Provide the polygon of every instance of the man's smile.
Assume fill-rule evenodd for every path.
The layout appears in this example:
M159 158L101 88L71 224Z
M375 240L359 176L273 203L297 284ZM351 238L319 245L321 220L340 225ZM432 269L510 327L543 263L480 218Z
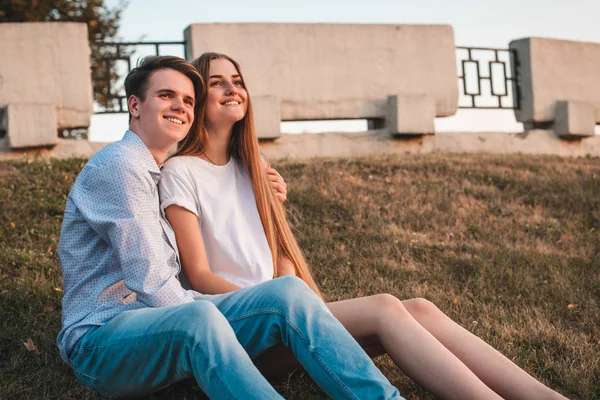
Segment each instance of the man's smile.
M177 118L173 117L165 117L163 118L171 122L176 124L181 125L184 123L183 121Z

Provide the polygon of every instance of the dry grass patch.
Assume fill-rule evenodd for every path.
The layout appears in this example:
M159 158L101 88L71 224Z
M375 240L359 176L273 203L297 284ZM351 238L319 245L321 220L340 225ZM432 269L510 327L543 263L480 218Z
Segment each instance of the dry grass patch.
M600 399L600 159L564 159L551 157L444 155L313 161L305 163L285 162L276 166L289 183L289 214L299 240L328 299L335 300L386 292L402 298L423 297L432 301L456 321L484 339L537 378L573 399ZM66 195L82 165L83 160L0 162L0 199L0 355L0 398L63 398L91 399L96 395L78 385L68 368L61 363L54 341L60 327L61 276L55 253ZM278 391L289 399L318 399L324 396L303 373L292 374L287 381L276 383ZM433 398L398 370L386 356L375 361L406 398ZM190 381L162 391L151 399L184 399L203 398L198 388ZM40 354L22 345L30 337Z

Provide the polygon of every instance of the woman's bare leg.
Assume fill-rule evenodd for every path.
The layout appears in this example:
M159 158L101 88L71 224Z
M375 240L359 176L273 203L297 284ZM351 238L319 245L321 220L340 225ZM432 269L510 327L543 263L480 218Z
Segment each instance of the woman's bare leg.
M348 300L327 304L334 315L359 342L367 338L375 337L402 371L435 395L445 399L490 399L501 398L488 387L464 364L413 318L400 301L391 295L378 295L369 297Z
M488 344L456 323L447 316L432 303L424 299L410 299L402 302L407 310L420 324L457 357L487 385L502 397L508 399L565 399L565 397L545 386L528 374L507 358ZM401 325L397 332L401 332Z
M454 322L429 301L422 299L412 299L401 302L412 317L467 366L480 379L501 396L507 399L535 399L550 398L564 399L564 397L548 388L536 380L486 343ZM390 356L402 369L401 361L407 354L396 351L393 344L382 347L377 332L380 325L372 323L376 318L391 319L392 324L383 325L391 331L391 336L402 336L404 332L402 321L394 317L386 306L400 301L387 294L327 304L333 313L371 356L376 356L384 353L388 347ZM269 378L285 376L297 368L301 368L290 351L283 346L278 346L264 353L255 362L263 374ZM421 383L429 390L427 383Z

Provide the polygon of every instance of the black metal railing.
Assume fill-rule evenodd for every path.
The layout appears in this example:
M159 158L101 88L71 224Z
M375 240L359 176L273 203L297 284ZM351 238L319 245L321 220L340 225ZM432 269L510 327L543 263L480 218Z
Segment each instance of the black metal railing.
M520 94L518 82L518 60L516 52L511 49L503 49L476 47L456 47L457 63L460 95L459 100L459 108L472 109L520 109Z
M520 95L518 81L518 56L514 50L477 47L456 47L459 93L459 108L472 109L520 109ZM99 114L116 113L127 113L127 107L123 84L123 80L132 67L132 59L147 55L177 55L185 57L185 42L175 41L162 42L92 42L92 48L96 55L93 65L95 112ZM161 52L165 46L176 47L179 51ZM153 52L140 52L140 48L150 48ZM116 63L123 63L118 69Z
M179 41L162 41L160 42L95 42L91 43L93 54L97 54L93 59L92 74L94 81L94 106L96 114L121 113L127 113L127 101L123 84L124 77L128 74L137 59L143 56L154 55L176 55L185 57L185 42ZM169 45L171 52L162 50ZM178 51L172 51L175 47Z

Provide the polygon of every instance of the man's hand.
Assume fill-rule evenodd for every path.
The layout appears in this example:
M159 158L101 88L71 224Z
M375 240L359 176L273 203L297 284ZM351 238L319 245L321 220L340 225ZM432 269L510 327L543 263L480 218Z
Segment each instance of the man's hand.
M284 180L282 176L274 169L269 167L270 168L266 168L267 176L276 197L282 204L287 200L287 185Z

